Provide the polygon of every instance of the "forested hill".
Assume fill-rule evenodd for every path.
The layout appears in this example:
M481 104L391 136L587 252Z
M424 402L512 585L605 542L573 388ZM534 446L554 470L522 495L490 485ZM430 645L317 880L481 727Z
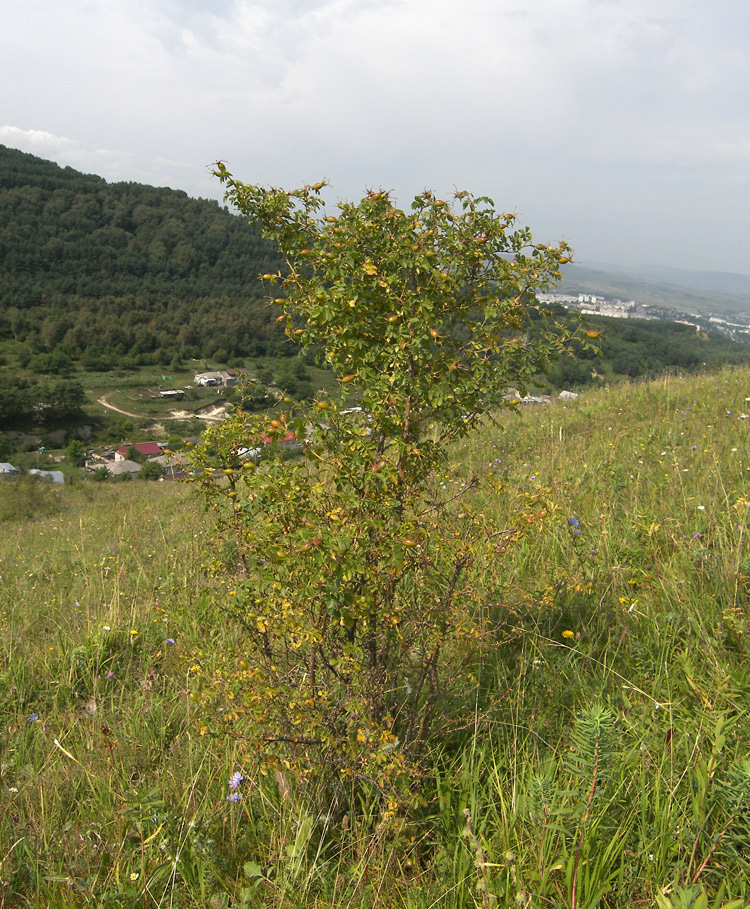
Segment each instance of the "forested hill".
M285 338L259 276L278 269L281 263L276 246L261 240L255 228L214 201L189 198L184 192L134 183L112 183L0 145L0 362L18 364L28 376L156 365L168 368L190 358L209 359L217 363L243 365L246 358L295 356L299 349ZM552 368L551 382L558 387L583 384L616 375L640 376L669 368L692 369L704 362L748 362L748 346L672 323L648 323L639 327L628 320L604 320L601 359L590 363L586 354Z
M196 355L224 360L253 354L280 353L285 342L273 319L259 275L279 268L279 256L273 245L263 241L253 227L213 201L189 198L184 192L133 183L111 183L0 145L0 336L22 341L43 371L57 372L56 366L79 360L99 369L105 364L134 365Z

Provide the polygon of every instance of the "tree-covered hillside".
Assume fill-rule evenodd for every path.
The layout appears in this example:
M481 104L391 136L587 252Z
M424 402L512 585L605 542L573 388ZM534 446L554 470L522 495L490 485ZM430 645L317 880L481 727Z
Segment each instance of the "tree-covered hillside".
M189 198L184 192L133 183L112 183L0 145L0 347L12 352L4 363L29 379L89 369L99 371L156 364L175 369L178 361L197 358L223 363L294 356L300 350L285 337L259 275L278 270L282 261L275 245L261 239L256 228L214 201ZM602 357L584 351L577 359L565 358L549 374L550 391L624 376L653 375L671 367L686 371L708 364L749 362L750 347L679 324L591 318L592 327L602 330ZM41 385L32 383L35 397L46 393Z
M744 340L735 341L717 332L699 331L692 325L661 320L621 319L598 316L587 316L586 325L599 334L600 353L581 349L575 358L564 357L546 375L552 388L577 387L605 382L620 377L636 378L657 376L671 370L688 373L708 368L715 369L724 364L750 364L750 345Z
M37 372L57 372L76 359L95 367L169 361L180 356L209 356L224 360L237 356L280 352L285 343L270 314L259 274L279 268L278 252L259 237L256 229L215 202L188 197L184 192L132 183L108 183L98 176L87 175L0 145L0 337L13 338L27 346L26 363Z

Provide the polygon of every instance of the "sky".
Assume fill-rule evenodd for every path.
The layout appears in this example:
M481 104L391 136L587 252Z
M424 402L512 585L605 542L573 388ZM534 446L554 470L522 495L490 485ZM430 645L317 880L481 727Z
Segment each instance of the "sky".
M222 189L209 170L218 159L241 181L292 188L327 179L331 201L356 201L369 189L389 189L402 207L428 187L443 197L458 189L492 197L499 211L514 212L539 242L568 241L579 264L651 265L750 274L750 2L744 0L397 0L26 0L22 3L0 0L0 143L113 181L127 180L181 189L193 196L221 199Z

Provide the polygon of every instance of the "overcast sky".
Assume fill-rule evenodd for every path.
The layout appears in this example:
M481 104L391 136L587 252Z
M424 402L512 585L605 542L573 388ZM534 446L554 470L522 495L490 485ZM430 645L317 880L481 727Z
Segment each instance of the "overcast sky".
M750 2L743 0L384 0L0 0L0 142L114 181L129 180L183 189L193 196L220 198L221 191L208 166L220 158L240 180L289 188L327 178L334 198L359 199L366 188L390 188L403 206L428 186L443 196L456 187L492 197L500 210L515 211L539 241L568 240L579 263L651 264L750 274Z

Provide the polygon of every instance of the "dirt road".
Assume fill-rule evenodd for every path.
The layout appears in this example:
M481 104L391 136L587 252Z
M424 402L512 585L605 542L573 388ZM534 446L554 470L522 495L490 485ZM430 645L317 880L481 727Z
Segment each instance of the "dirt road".
M226 408L222 405L217 405L210 410L206 412L191 413L183 410L176 410L170 411L169 418L178 420L199 419L209 422L220 422L226 417L227 413ZM110 392L97 399L98 403L111 410L126 416L137 419L153 419L153 416L145 414L137 414L123 410L110 403L108 399L115 392Z
M132 418L141 419L149 419L148 415L142 414L135 414L121 409L109 403L108 399L113 393L112 391L97 399L100 404L106 408Z

